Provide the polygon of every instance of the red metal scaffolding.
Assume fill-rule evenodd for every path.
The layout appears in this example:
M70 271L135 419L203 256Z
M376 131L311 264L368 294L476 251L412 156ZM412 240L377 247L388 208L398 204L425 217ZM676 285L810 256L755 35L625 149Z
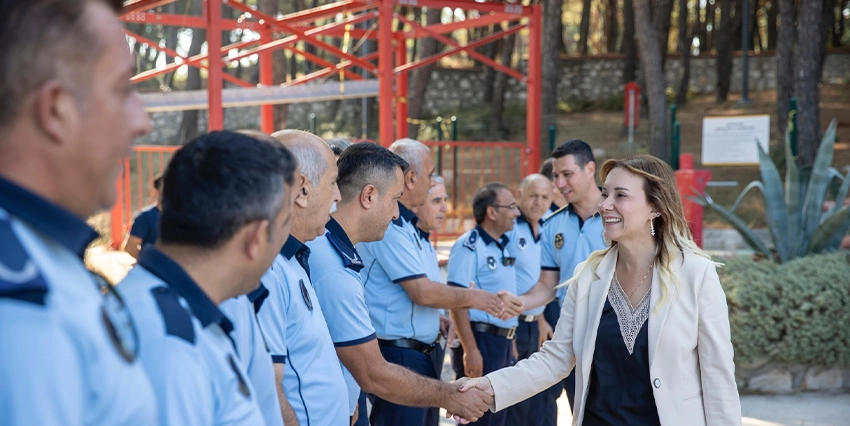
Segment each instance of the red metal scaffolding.
M353 68L361 69L378 81L379 143L388 147L395 139L407 137L407 83L409 72L448 56L464 53L485 65L525 83L527 90L526 137L523 173L533 173L539 169L541 136L541 6L499 2L481 2L474 0L345 0L281 16L269 16L240 0L204 0L202 16L166 14L153 10L176 0L127 0L121 17L124 22L207 29L207 53L187 57L131 31L125 31L128 37L157 49L177 59L171 65L137 74L132 81L140 82L173 72L185 65L207 70L208 130L223 129L223 104L222 93L224 81L242 87L268 88L273 86L272 50L285 49L322 68L280 85L290 87L337 75L343 80L364 80ZM523 30L527 32L527 59L524 73L476 52L477 48ZM425 26L397 13L397 7L411 8L446 8L477 12L464 20ZM224 66L253 55L259 56L259 86L224 72ZM325 41L318 36L377 40L378 52L360 56ZM452 31L496 25L505 22L519 22L511 27L463 45L451 38ZM445 50L409 63L407 41L430 37L446 46ZM251 30L259 34L259 40L244 41L223 45L221 32L235 29ZM274 132L273 103L261 104L261 129L268 133ZM338 58L335 63L298 47L300 41ZM120 205L113 209L113 236L121 230ZM223 6L243 13L238 19L222 18ZM376 20L377 30L354 28L354 24Z

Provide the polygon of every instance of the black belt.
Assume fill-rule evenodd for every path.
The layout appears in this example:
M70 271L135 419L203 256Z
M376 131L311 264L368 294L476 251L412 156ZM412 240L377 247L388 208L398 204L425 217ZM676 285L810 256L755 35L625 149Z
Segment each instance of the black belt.
M509 340L513 340L515 336L516 327L508 328L502 328L491 324L480 322L471 322L471 326L473 330L479 332L492 334L500 336L505 337Z
M390 347L394 347L415 350L429 356L435 348L435 344L426 344L416 340L403 338L405 339L388 340L378 339L379 346Z
M539 315L519 315L517 319L521 322L535 322L541 316Z

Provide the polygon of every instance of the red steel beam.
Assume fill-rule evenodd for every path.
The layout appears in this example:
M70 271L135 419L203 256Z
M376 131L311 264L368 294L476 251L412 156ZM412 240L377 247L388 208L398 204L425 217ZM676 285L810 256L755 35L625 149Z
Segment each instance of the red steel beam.
M170 14L146 12L147 13L135 13L122 16L121 21L128 23L134 23L180 27L197 28L206 28L206 22L203 17L197 16ZM222 20L222 29L227 30L232 30L239 29L257 31L263 26L254 21L246 19L233 20L233 19Z
M222 97L223 83L222 79L223 69L223 63L220 55L208 55L208 76L207 80L208 102L208 123L207 127L208 131L223 130L223 106ZM208 51L213 52L221 51L222 35L221 22L222 0L207 0L205 3L205 14L207 19L208 25L206 32Z
M517 32L527 26L522 23L501 32L485 37L461 47L448 50L396 68L393 72L397 73L402 72L407 72L413 69L435 62L444 57L453 55L463 51L467 51L492 42L496 40Z
M542 56L538 53L542 52L542 10L540 5L532 6L533 13L529 25L527 89L527 132L526 141L527 149L525 174L535 173L539 170L542 133L542 125L540 120L542 108Z
M159 69L149 70L138 74L131 79L131 82L138 83L175 70L185 65L200 67L199 63L207 58L208 54L205 53L190 57L185 62L179 63L172 63L163 68ZM235 43L221 48L220 50L220 54L224 54L233 49L239 49L246 46L259 43L258 39L257 40L247 41Z
M332 68L334 71L342 69L345 77L354 80L363 80L364 78L358 74L345 70L345 68L351 65L351 61L344 61L340 64L335 64L325 60L318 56L291 46L285 46L284 48L292 52L300 55L306 59L316 64L328 68Z
M474 28L496 24L505 21L515 20L517 16L500 12L495 12L475 18L444 24L429 25L427 28L436 33L445 34L458 30ZM430 36L418 28L412 28L404 33L407 38L420 38Z
M472 57L477 59L486 65L490 66L496 70L521 81L525 81L525 76L521 73L509 67L499 63L488 57L473 50L471 50L466 53ZM436 40L459 49L463 47L452 39L431 31L429 28L421 26L420 24L410 20L401 15L397 15L397 19L410 25L414 28L418 28ZM494 35L502 34L501 32L499 33L495 33Z
M382 146L387 147L394 141L393 132L393 48L393 23L394 7L393 0L382 0L379 19L379 42L378 46L379 56L378 64L379 68L379 141Z
M286 15L278 19L272 19L272 21L282 24L296 24L313 21L322 18L330 16L334 16L339 13L346 12L352 13L368 9L376 8L379 4L370 1L346 0L344 1L331 3L327 5L301 11ZM230 1L229 5L240 2ZM255 11L248 12L256 16Z
M531 16L532 11L530 6L524 6L517 4L512 4L497 2L480 3L474 0L392 0L394 4L410 7L447 8L457 9L458 8L468 11L472 10L482 12L504 12L513 15L510 19L517 19L521 16Z
M264 51L259 56L259 84L265 86L270 86L274 84L273 77L273 60L271 51ZM272 134L275 130L276 124L274 120L274 106L270 104L260 106L261 114L261 130L267 134ZM260 39L261 43L267 43L272 41L272 34L269 29L265 29L260 32Z
M177 0L132 0L128 1L125 1L123 7L121 11L121 15L125 16L129 14L144 11L172 3Z
M274 26L284 31L295 35L306 41L309 39L311 44L321 48L334 55L341 58L347 59L364 68L369 70L373 69L373 65L368 63L353 55L347 54L335 46L312 37L302 30L292 26L283 23L270 16L257 11L246 5L240 2L232 1L228 4L234 8L251 14L260 19L267 24ZM342 20L334 23L328 26L336 26L359 22L371 18L371 14L367 13L358 16Z
M407 137L407 127L408 107L407 103L408 91L408 73L400 73L396 75L396 83L395 87L396 93L395 97L396 115L395 123L396 127L396 138L399 139ZM399 66L407 63L407 49L403 33L395 32L396 65Z

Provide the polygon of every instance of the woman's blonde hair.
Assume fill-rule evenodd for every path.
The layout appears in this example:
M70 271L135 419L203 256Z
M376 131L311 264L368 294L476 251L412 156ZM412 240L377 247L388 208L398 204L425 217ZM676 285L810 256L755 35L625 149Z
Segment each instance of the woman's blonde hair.
M656 262L661 283L661 293L657 307L663 305L669 296L669 286L677 287L681 284L672 270L672 262L682 253L692 253L710 259L709 255L699 248L694 242L685 216L674 173L671 167L663 161L651 155L638 155L619 160L608 160L601 166L599 173L603 183L612 170L620 168L643 178L644 182L643 188L646 195L646 200L660 216L653 219L655 231L654 239L658 246ZM613 240L606 249L595 251L590 255L582 268L569 280L562 285L570 284L589 267L596 275L596 269L604 256L618 244Z

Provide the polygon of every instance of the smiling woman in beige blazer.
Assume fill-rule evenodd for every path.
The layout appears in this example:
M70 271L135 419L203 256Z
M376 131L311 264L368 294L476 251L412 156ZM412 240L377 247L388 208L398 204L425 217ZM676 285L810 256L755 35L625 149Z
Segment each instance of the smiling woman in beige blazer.
M463 390L473 386L492 392L496 398L490 409L501 410L552 386L576 369L576 399L573 425L741 425L741 410L734 374L733 354L725 295L720 285L714 262L693 243L676 186L674 173L666 163L654 157L642 155L622 160L608 160L599 171L604 184L599 211L605 222L604 237L611 241L609 248L595 252L577 268L576 275L566 283L568 290L553 337L538 353L514 366L465 382Z

